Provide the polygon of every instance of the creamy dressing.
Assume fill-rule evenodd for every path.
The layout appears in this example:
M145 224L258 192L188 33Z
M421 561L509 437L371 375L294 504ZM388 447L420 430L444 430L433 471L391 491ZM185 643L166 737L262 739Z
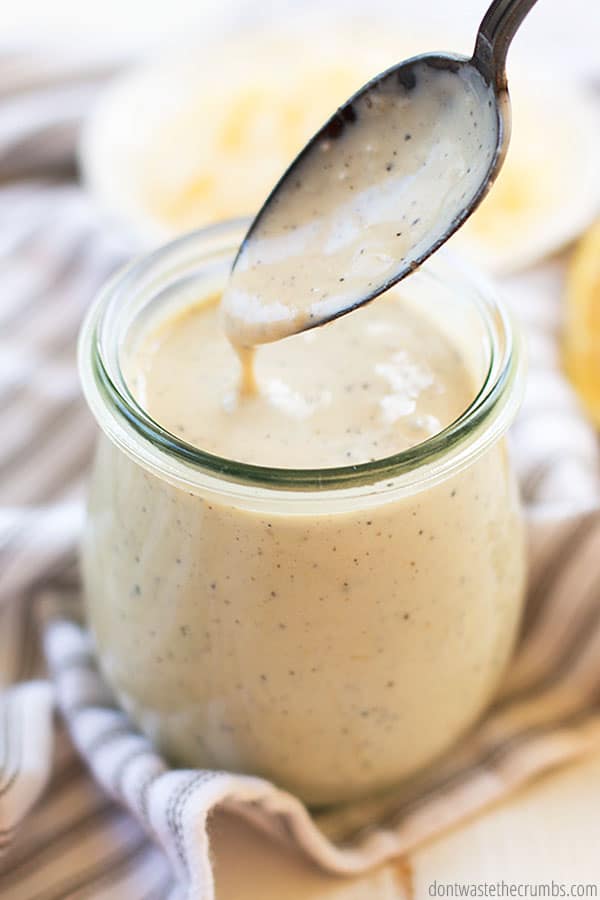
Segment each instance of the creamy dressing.
M399 82L396 74L342 109L314 151L298 164L258 220L241 249L222 301L225 331L237 346L249 346L273 341L328 320L378 292L446 232L459 210L468 205L478 192L494 158L498 128L492 90L473 66L461 66L457 72L436 68L423 61L415 63Z
M476 382L456 347L434 323L405 300L396 288L377 301L330 326L260 348L253 368L246 366L245 390L238 392L238 366L234 351L222 332L216 296L186 310L156 327L147 337L127 364L131 388L155 420L185 441L212 453L258 465L302 468L349 465L389 456L421 442L451 423L466 409L476 393Z
M518 628L524 581L523 535L515 483L502 441L476 461L435 486L383 503L375 494L370 505L350 505L340 513L319 505L312 514L299 513L293 500L250 510L227 495L208 495L176 486L144 469L105 439L101 444L93 476L83 558L88 615L104 673L126 710L174 765L238 771L266 776L311 804L339 802L386 788L430 762L464 732L488 703L505 668Z
M264 775L313 804L344 801L390 786L433 760L475 720L493 694L513 647L522 603L524 571L523 535L515 483L503 440L495 441L482 456L460 453L460 462L437 480L435 459L408 490L379 491L377 485L355 497L340 492L251 490L240 496L234 483L200 475L181 482L148 467L105 439L97 455L82 556L87 609L103 672L126 710L174 765L227 769ZM163 291L164 321L144 318L124 369L138 400L161 424L200 448L269 466L351 465L416 444L464 411L481 381L488 357L471 353L484 332L461 326L463 304L432 280L429 299L408 284L332 325L259 348L256 355L257 393L239 396L236 355L220 331L214 293L182 298L181 312L174 316Z

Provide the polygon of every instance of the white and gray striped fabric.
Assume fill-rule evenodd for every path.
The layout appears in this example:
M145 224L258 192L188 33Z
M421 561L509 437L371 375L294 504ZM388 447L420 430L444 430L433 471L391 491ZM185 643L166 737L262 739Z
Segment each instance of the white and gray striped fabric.
M600 747L600 479L596 435L584 419L558 365L562 265L559 261L503 286L529 337L530 371L526 402L511 435L530 526L530 584L523 636L499 698L475 731L432 773L400 793L310 816L298 801L261 779L224 772L174 771L133 728L99 677L85 627L81 625L75 548L82 515L82 486L94 440L94 426L80 396L75 367L75 341L81 317L99 285L123 258L118 236L99 222L86 195L71 176L77 125L101 79L94 72L77 80L63 66L12 56L0 59L0 848L0 900L58 900L62 898L110 898L114 900L207 900L215 896L206 825L209 810L222 803L332 872L353 873L404 851L509 793L537 774Z

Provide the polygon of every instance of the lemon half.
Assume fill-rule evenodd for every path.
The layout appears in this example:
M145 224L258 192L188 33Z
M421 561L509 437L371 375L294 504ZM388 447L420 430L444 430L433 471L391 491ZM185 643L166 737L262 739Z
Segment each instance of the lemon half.
M567 279L565 327L564 331L565 365L569 376L584 404L596 424L600 426L600 219L580 242L570 262Z

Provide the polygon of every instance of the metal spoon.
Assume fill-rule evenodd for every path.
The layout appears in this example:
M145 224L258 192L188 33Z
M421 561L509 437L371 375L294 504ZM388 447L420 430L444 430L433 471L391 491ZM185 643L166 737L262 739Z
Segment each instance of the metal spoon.
M226 332L239 347L271 341L324 323L372 300L414 270L456 231L480 203L497 176L506 153L510 131L510 110L505 65L508 47L516 31L536 0L494 0L480 25L472 58L443 53L416 55L371 80L335 112L286 170L252 223L236 257L222 304Z

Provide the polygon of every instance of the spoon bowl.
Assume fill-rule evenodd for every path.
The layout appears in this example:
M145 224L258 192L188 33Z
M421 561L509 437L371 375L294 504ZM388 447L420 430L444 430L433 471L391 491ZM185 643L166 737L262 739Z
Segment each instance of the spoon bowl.
M313 137L279 180L251 225L234 262L230 283L223 297L224 324L229 338L240 347L272 341L323 324L368 302L405 277L448 240L477 207L494 182L506 154L510 131L510 110L505 70L506 51L517 27L537 0L495 0L481 24L472 58L443 53L419 55L394 66L370 81L339 108Z

